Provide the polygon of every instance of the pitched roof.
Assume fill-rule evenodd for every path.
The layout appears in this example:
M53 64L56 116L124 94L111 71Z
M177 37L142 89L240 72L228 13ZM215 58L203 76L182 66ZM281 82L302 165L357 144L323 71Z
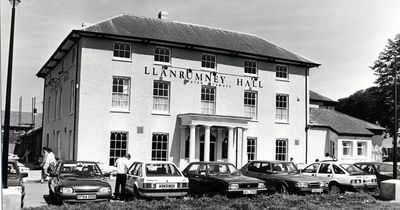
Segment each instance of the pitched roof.
M254 35L227 30L192 24L174 21L149 18L123 14L86 27L79 30L73 30L63 42L49 60L42 68L37 75L42 77L45 73L44 69L53 67L52 62L60 58L60 56L56 56L63 50L63 45L71 46L71 40L79 35L84 35L88 36L91 34L104 35L122 38L138 39L182 45L184 47L195 47L203 49L207 49L225 51L229 53L255 56L259 56L267 59L293 62L311 67L316 67L321 65L297 54L284 49L264 39Z
M319 94L311 90L308 92L310 93L309 98L310 96L310 101L318 101L327 102L336 103L338 102L329 98Z
M30 112L21 112L21 125L19 125L19 112L13 111L11 111L10 114L10 127L17 127L24 128L28 128L32 127L32 113ZM34 127L42 126L42 113L37 113L35 117L35 125ZM5 112L3 110L2 113L2 125L4 125Z
M384 128L374 124L364 121L342 113L338 112L334 110L327 109L311 108L310 111L310 125L313 126L328 127L332 129L332 130L340 135L359 135L370 136L374 135L373 130L377 130L381 131L385 130Z

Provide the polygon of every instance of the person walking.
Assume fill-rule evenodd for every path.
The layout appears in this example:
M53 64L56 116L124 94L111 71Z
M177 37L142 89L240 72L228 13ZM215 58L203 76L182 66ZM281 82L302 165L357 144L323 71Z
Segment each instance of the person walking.
M126 184L127 174L129 167L129 161L131 157L130 154L126 154L126 155L117 159L114 165L115 166L117 167L117 173L116 180L114 197L117 199L124 200L126 195L126 189L125 191Z
M41 173L41 178L40 182L43 183L46 178L47 168L48 167L45 167L48 155L47 147L44 147L42 148L43 152L43 159L41 165L40 163Z
M47 177L49 172L49 168L52 163L53 165L57 162L56 161L54 154L51 149L47 147L43 147L44 154L43 161L41 165L42 169L42 173L41 182L42 184L46 179Z

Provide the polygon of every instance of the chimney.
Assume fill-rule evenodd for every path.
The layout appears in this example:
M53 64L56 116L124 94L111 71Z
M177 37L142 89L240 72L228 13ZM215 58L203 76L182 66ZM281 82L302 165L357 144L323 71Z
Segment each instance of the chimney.
M163 20L167 20L168 16L168 12L164 11L160 11L158 14L158 18Z

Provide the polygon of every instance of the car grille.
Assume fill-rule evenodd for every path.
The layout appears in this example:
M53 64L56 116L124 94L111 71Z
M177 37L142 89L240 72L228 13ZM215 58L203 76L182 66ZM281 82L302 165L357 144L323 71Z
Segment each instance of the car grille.
M320 188L320 183L318 182L310 182L309 185L310 188Z
M99 191L96 189L75 189L74 192L77 193L96 193Z
M245 184L239 184L239 188L257 188L258 187L258 183L249 183Z

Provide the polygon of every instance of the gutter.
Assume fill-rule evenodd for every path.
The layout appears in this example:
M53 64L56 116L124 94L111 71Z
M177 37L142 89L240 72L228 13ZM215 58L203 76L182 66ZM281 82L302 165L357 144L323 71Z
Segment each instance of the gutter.
M77 132L76 134L77 128L77 118L78 112L77 114L78 97L78 93L80 86L80 80L78 83L80 73L79 58L80 54L79 51L80 53L79 39L76 43L76 61L75 82L74 110L74 117L73 144L73 153L72 158L73 160L77 160L77 149L78 151L77 142Z

